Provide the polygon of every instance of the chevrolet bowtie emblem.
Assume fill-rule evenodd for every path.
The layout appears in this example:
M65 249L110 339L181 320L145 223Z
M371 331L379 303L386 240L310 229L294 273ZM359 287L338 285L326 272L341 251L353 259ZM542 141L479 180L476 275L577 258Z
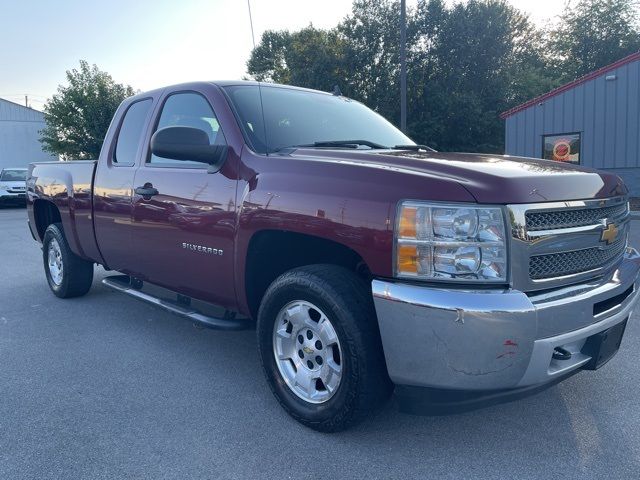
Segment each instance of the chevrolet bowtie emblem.
M601 241L610 244L617 238L618 232L619 231L616 225L614 224L609 224L606 229L603 230L601 236Z

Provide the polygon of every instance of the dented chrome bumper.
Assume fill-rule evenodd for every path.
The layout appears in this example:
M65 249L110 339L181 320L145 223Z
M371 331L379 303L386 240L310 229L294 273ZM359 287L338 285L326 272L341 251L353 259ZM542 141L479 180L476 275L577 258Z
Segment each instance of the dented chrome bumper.
M396 384L458 390L498 390L540 385L554 381L585 365L591 360L583 347L588 338L628 319L640 291L638 276L640 269L640 254L629 247L623 260L615 270L596 280L539 294L528 295L513 289L471 290L447 289L378 280L371 284L389 376ZM562 347L572 353L570 360L557 360L552 357L555 347Z

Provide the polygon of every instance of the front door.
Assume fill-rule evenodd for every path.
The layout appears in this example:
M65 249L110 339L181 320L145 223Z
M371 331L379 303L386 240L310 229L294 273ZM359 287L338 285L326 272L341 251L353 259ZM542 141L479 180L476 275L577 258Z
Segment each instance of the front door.
M227 161L218 173L209 173L207 164L193 161L185 161L156 157L149 150L135 174L132 223L136 255L135 268L140 278L184 294L224 306L232 306L236 304L233 273L233 262L235 226L236 164L238 159L230 148ZM225 145L225 138L211 104L201 93L189 91L168 94L162 102L154 130L170 126L187 126L201 129L208 133L211 145Z

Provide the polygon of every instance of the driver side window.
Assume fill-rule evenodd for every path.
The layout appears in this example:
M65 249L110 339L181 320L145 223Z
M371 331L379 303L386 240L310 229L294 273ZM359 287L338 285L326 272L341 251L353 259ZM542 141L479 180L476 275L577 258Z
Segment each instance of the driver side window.
M207 100L200 94L193 92L174 94L168 97L163 106L156 130L171 126L181 126L197 128L207 133L211 145L225 145L226 141L214 112ZM154 166L166 166L190 168L205 168L209 166L205 163L194 161L183 161L164 158L151 154L149 158L148 163Z

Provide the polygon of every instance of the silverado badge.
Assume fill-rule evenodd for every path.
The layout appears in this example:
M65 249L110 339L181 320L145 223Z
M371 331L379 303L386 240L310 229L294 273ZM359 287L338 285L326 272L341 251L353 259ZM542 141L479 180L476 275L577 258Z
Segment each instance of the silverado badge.
M602 231L601 238L601 242L605 242L609 245L614 242L617 237L619 231L616 225L612 223L607 226L607 228Z
M182 248L190 251L222 256L224 251L221 249L213 248L200 245L183 242L182 244Z

